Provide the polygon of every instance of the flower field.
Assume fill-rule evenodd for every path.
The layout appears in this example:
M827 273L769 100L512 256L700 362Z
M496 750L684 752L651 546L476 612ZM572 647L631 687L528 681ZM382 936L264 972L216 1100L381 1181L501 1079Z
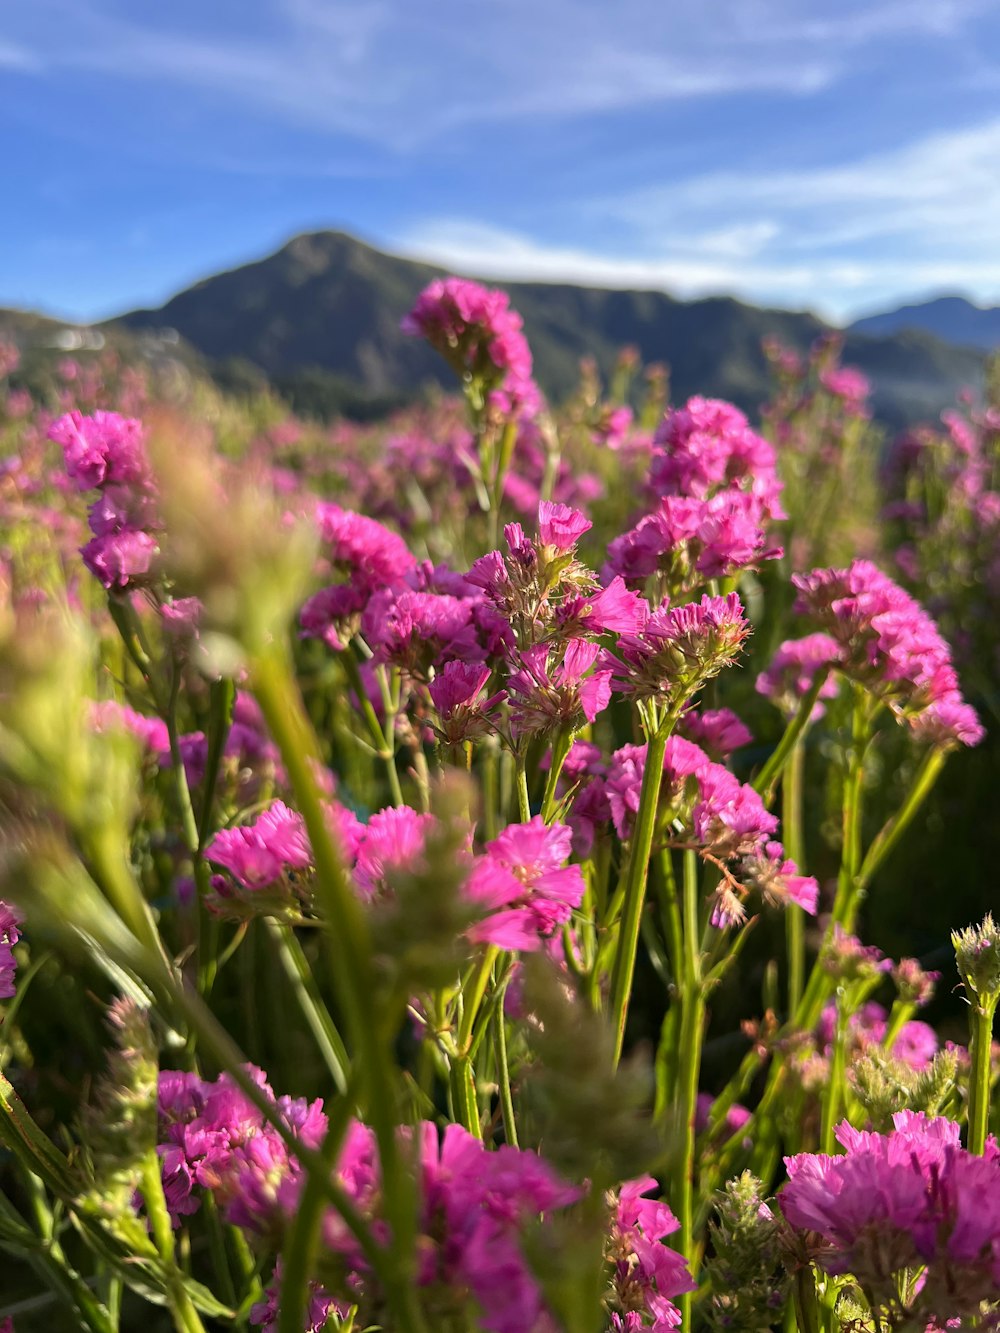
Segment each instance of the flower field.
M41 388L20 380L18 348L0 343L0 1330L384 1330L388 1333L630 1333L648 1329L901 1333L1000 1328L1000 1150L992 1134L1000 928L992 921L1000 654L1000 376L942 420L889 442L870 418L868 385L827 338L804 357L771 345L774 391L755 426L731 404L701 397L671 404L668 373L624 350L608 385L585 363L576 395L555 407L539 393L520 320L503 292L451 278L428 286L403 324L452 367L457 391L369 426L298 421L265 392L237 402L189 376L105 358L61 361Z

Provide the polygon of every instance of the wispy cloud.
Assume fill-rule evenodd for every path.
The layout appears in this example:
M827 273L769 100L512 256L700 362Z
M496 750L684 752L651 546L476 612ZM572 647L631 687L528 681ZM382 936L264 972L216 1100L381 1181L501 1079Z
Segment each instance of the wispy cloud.
M27 47L0 37L0 69L4 69L28 73L34 73L40 71L43 67L43 62L38 55Z
M170 11L149 11L151 18L126 17L104 0L36 0L7 17L12 29L45 39L46 61L53 67L92 70L121 81L151 80L187 88L322 130L346 133L402 151L466 125L531 117L564 118L686 100L760 92L800 97L828 87L844 74L850 53L866 41L904 33L957 39L986 0L843 0L834 13L822 0L715 0L707 6L664 4L657 0L620 0L614 8L571 0L504 0L503 5L478 5L471 22L468 0L435 0L434 6L414 6L410 0L273 0L261 6L268 33L222 31L171 22Z
M921 290L960 289L1000 295L1000 255L996 243L1000 198L1000 124L999 120L947 134L930 136L899 149L840 164L769 174L730 171L701 174L658 188L576 202L576 208L615 237L615 253L540 244L522 235L453 220L430 220L393 239L409 253L496 277L552 278L617 286L649 286L688 295L731 291L756 301L814 306L835 317Z

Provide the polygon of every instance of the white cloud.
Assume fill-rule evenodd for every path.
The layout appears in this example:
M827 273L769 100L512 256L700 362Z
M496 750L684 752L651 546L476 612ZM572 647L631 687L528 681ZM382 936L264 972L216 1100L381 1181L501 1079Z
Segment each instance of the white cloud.
M21 72L32 73L40 71L43 66L39 57L25 46L12 42L8 42L0 36L0 69L5 69Z
M658 188L582 202L579 207L594 228L616 236L615 253L542 244L523 236L456 220L428 221L394 240L408 253L489 277L577 281L616 287L651 287L685 296L730 292L756 302L815 308L834 319L927 291L973 291L987 300L1000 300L1000 250L996 244L1000 199L1000 120L948 134L934 135L897 150L837 165L768 174L728 171L699 175Z
M101 0L34 0L12 12L7 22L43 40L51 66L96 70L118 80L153 80L173 86L197 88L231 104L264 110L294 124L355 135L403 151L471 124L537 117L562 118L683 100L761 92L805 97L841 78L858 46L900 34L957 40L988 0L841 0L835 11L822 0L715 0L703 5L638 0L483 0L436 0L429 6L406 0L258 0L257 21L238 31L182 30L166 11L131 7L128 19Z

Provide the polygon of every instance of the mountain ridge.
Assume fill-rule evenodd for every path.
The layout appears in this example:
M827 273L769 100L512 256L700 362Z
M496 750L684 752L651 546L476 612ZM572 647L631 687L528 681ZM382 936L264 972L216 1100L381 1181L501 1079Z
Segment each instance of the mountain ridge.
M849 331L877 336L892 336L903 330L921 330L954 345L973 347L988 352L1000 347L1000 306L983 306L958 294L945 294L925 301L908 303L890 311L880 312L854 321L849 327Z
M267 255L201 278L159 306L128 311L93 326L99 330L149 335L168 328L234 386L261 373L297 404L304 380L311 384L309 402L326 383L335 404L352 385L360 403L397 402L435 387L453 388L451 372L424 342L401 333L400 320L427 282L450 271L436 265L389 254L340 230L303 232ZM607 375L623 345L636 346L643 361L668 363L675 402L696 393L727 398L752 414L767 396L768 368L760 343L773 336L800 352L833 328L811 313L758 307L724 295L685 301L660 291L490 279L489 284L503 286L522 315L541 387L556 400L576 387L580 357L591 356ZM953 346L919 329L881 337L853 328L846 332L844 358L872 378L875 414L892 428L937 415L964 385L981 383L984 354L980 349ZM0 330L8 316L53 326L61 321L0 310Z

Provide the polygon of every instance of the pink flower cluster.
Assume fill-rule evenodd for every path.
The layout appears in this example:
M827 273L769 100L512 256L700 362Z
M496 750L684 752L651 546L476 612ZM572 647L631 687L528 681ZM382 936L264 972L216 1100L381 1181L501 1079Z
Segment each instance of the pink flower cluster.
M553 1328L542 1291L524 1247L524 1229L578 1201L582 1190L561 1180L537 1154L505 1145L492 1152L463 1128L451 1123L440 1137L436 1126L426 1121L412 1130L399 1131L418 1146L420 1192L417 1283L429 1317L446 1318L477 1310L483 1328L496 1333L542 1333ZM297 1206L303 1182L301 1167L272 1126L225 1075L212 1084L190 1073L161 1073L159 1094L160 1152L165 1192L174 1221L198 1210L201 1191L211 1191L228 1220L271 1243L278 1243ZM667 1206L643 1197L656 1187L648 1177L622 1186L614 1207L608 1251L613 1270L613 1302L622 1312L644 1312L641 1323L619 1321L613 1328L677 1328L679 1317L671 1298L694 1288L681 1256L661 1242L678 1227ZM371 1312L382 1307L378 1284L356 1239L332 1209L323 1220L322 1240L344 1276L337 1291L312 1288L309 1318L316 1327L320 1317L349 1303ZM381 1174L374 1134L356 1120L349 1127L333 1171L359 1214L383 1236ZM313 1149L321 1142L328 1123L319 1103L274 1096L260 1070L248 1071L297 1139ZM251 1322L273 1330L280 1303L281 1261L266 1300L256 1307Z
M784 641L777 650L768 667L757 676L756 691L768 698L787 716L795 716L801 701L811 690L818 672L837 663L841 655L841 647L829 634L818 632L799 639ZM839 687L836 677L829 675L820 689L818 700L837 697ZM818 721L825 713L825 706L817 701L811 713L811 721Z
M638 699L659 699L673 703L689 698L725 666L731 664L750 632L738 594L732 593L725 597L703 595L701 602L674 607L663 605L653 613L638 632L622 634L606 660L613 670L613 689Z
M637 587L657 574L670 592L690 589L701 579L725 577L781 554L780 548L767 547L766 524L786 517L780 503L781 486L771 445L751 430L745 416L728 403L697 397L667 415L655 435L649 475L650 489L659 501L655 509L609 545L607 572L618 574Z
M758 794L720 764L714 762L698 746L676 734L667 740L659 822L667 842L695 846L727 871L717 891L713 915L715 925L732 925L744 918L741 899L748 890L758 888L767 901L781 904L791 901L813 914L817 911L818 887L816 880L799 874L795 863L785 858L782 847L772 838L779 821L766 810ZM629 838L639 803L647 746L628 745L615 752L606 781L606 790L616 831L623 840Z
M240 690L236 695L232 720L223 749L223 759L232 774L249 781L251 791L267 779L284 780L284 775L277 749L267 733L259 707L252 695ZM113 700L103 700L92 706L90 723L98 733L114 726L122 727L137 738L162 769L172 767L172 759L168 729L162 719L147 716ZM203 781L208 755L208 740L201 730L181 734L178 738L178 747L189 786L196 787ZM166 623L169 619L170 603L160 607Z
M942 1325L949 1319L979 1314L980 1301L995 1299L1000 1286L1000 1151L991 1138L982 1158L963 1150L957 1123L903 1110L894 1116L894 1128L888 1135L856 1130L846 1120L837 1128L837 1139L846 1151L840 1156L805 1154L785 1159L789 1178L778 1198L787 1222L805 1234L823 1268L834 1275L852 1273L871 1302L898 1311L898 1279L903 1271L927 1268L909 1314Z
M522 331L522 318L509 306L509 296L503 290L486 288L475 282L456 277L435 280L426 287L401 325L405 332L424 337L444 357L460 376L481 380L487 390L499 394L497 405L504 413L532 415L539 405L539 394L531 379L532 361L530 349Z
M799 593L795 609L812 617L836 642L840 651L838 669L880 695L900 715L906 718L917 737L936 745L977 744L985 734L973 708L964 703L948 647L930 616L910 595L868 560L856 560L847 568L818 569L805 576L792 576Z
M609 1333L640 1333L645 1330L661 1333L681 1327L681 1313L672 1299L696 1288L682 1256L664 1243L664 1238L678 1230L679 1223L665 1203L644 1197L658 1189L656 1180L647 1176L626 1183L619 1189L609 1248L613 1266L611 1297L612 1315Z
M156 533L159 525L155 489L146 454L140 421L102 410L88 417L75 410L57 419L49 429L49 437L62 447L67 475L80 492L99 490L99 497L90 507L89 520L93 537L81 550L85 564L106 589L121 593L148 580L158 548Z
M225 1073L212 1083L191 1073L168 1071L159 1074L159 1155L167 1204L175 1223L200 1209L200 1190L210 1190L232 1223L265 1236L279 1230L296 1201L301 1184L301 1167L273 1126ZM283 1097L276 1099L262 1071L248 1066L248 1074L277 1109L287 1128L304 1144L314 1149L321 1143L328 1124L321 1103Z
M486 915L470 929L470 938L509 950L536 951L570 918L573 910L581 904L586 886L579 865L564 865L571 853L572 830L559 823L546 826L540 815L527 823L510 825L486 847L484 855L476 860L465 890L468 896Z
M9 904L0 899L0 997L5 999L13 997L15 993L15 976L17 964L13 952L13 946L17 944L20 937L19 928L20 918Z

